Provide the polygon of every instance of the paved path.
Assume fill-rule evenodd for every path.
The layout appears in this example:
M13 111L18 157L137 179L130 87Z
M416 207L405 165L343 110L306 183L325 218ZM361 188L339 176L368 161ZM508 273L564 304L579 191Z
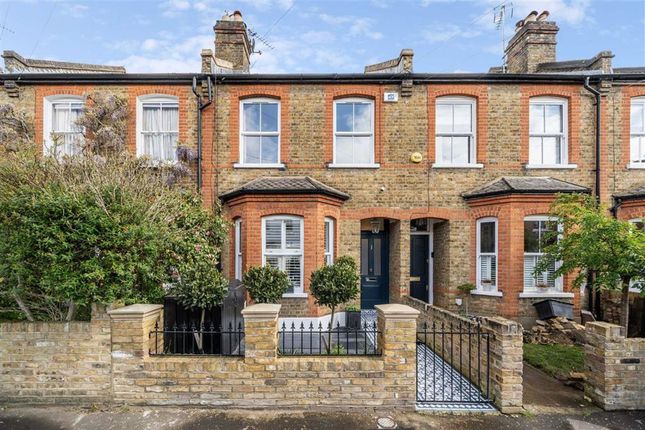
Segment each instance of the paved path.
M44 407L40 408L0 408L0 429L5 430L218 430L258 430L262 429L277 430L364 430L377 429L377 418L391 416L400 429L473 430L489 429L500 430L572 430L582 428L572 426L569 420L602 426L611 430L645 430L645 411L612 413L598 412L590 415L556 414L532 416L476 415L429 415L411 412L361 410L353 412L311 412L299 411L285 412L175 408L120 408L95 412L78 408Z

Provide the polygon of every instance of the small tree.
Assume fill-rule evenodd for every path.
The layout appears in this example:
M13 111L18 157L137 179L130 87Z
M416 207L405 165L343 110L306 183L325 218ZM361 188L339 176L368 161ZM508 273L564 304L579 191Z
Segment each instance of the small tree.
M334 264L321 267L312 273L311 278L311 293L316 299L317 305L327 306L331 308L331 317L330 328L333 328L334 315L336 307L340 305L356 298L359 292L359 284L360 278L357 272L357 266L354 260L348 256L342 256L337 259ZM331 346L331 331L330 329L328 341L328 351Z
M254 302L259 303L277 303L286 292L291 285L289 278L285 272L268 265L263 266L252 267L244 274L242 282L249 293Z
M466 283L459 285L457 288L463 296L465 303L465 310L466 316L468 316L469 310L469 304L471 293L471 291L475 290L476 288L474 284L470 283Z
M551 214L559 219L562 226L562 237L558 240L553 240L557 232L553 232L545 237L545 257L540 260L535 269L536 274L544 272L556 262L562 262L555 272L555 276L561 276L575 272L574 286L579 287L584 283L587 272L594 272L595 278L591 288L610 291L621 291L623 311L621 317L621 323L627 331L629 318L629 286L640 288L641 295L645 295L644 285L645 273L645 232L637 229L631 223L614 219L605 207L597 203L596 198L586 195L573 194L559 196L550 208Z

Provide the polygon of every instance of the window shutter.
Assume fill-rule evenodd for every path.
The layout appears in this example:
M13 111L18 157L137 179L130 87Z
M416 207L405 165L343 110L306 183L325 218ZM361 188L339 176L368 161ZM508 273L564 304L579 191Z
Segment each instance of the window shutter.
M265 249L280 249L282 244L282 236L281 232L282 228L282 222L279 220L267 220L265 226Z

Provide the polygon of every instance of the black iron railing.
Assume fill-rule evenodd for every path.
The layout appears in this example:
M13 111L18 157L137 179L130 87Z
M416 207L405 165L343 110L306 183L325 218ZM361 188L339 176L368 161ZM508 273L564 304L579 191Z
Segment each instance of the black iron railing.
M424 403L461 403L465 404L486 403L490 401L490 333L482 331L480 323L439 323L433 322L430 327L426 322L417 333L417 402Z
M241 322L235 327L229 323L227 329L210 324L198 326L194 324L183 324L160 328L156 322L154 330L149 333L150 345L150 355L211 355L244 356L244 332Z
M279 354L293 356L312 355L357 355L368 356L381 354L381 347L378 343L379 332L376 323L365 323L360 327L355 329L341 326L338 322L335 328L328 324L325 328L320 322L316 328L311 321L308 326L303 323L297 324L293 322L289 325L283 323L279 331Z

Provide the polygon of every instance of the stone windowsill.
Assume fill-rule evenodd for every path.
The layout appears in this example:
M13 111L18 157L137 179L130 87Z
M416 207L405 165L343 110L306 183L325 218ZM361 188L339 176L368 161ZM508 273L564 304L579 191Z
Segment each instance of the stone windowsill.
M543 293L539 292L523 292L519 294L519 298L574 298L574 293L568 292L547 292Z
M286 293L281 296L284 298L306 298L308 297L308 293Z
M625 167L628 169L645 169L645 163L630 163Z
M561 169L575 169L578 167L577 164L546 164L542 165L538 164L526 164L525 167L527 169L550 169L554 170Z
M286 168L285 164L281 163L262 164L260 163L236 163L232 166L235 168L256 169L284 169Z
M499 291L493 291L475 290L471 290L470 293L472 295L488 296L493 297L503 297L503 292Z

